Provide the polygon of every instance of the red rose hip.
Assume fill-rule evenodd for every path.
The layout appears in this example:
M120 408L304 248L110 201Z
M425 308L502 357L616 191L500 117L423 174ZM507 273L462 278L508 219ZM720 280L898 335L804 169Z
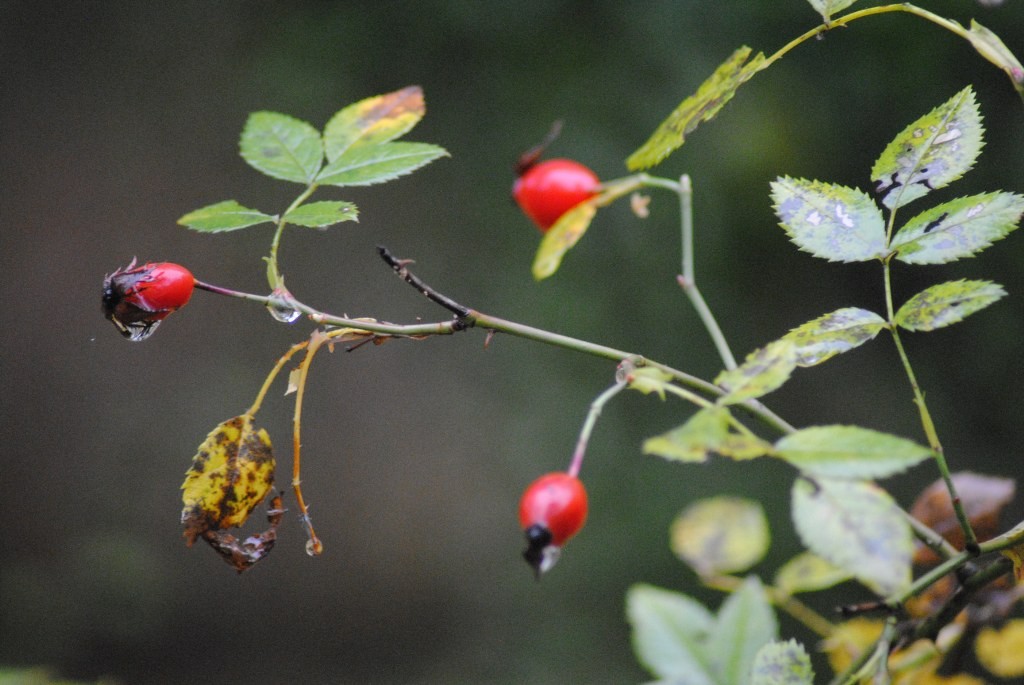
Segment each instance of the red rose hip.
M578 478L563 472L553 472L540 477L528 486L519 502L519 522L526 535L528 546L524 553L524 558L534 569L538 577L557 563L561 548L566 542L579 532L586 520L588 507L586 490Z
M595 196L600 182L596 174L584 165L568 159L552 159L527 166L515 182L513 188L513 197L521 209L537 226L541 232L546 232L568 211L582 202Z
M121 334L133 341L143 340L151 335L162 320L188 302L194 289L195 278L186 268L170 262L147 263L137 267L134 259L125 269L119 269L104 278L102 300L102 309L105 315L118 329Z

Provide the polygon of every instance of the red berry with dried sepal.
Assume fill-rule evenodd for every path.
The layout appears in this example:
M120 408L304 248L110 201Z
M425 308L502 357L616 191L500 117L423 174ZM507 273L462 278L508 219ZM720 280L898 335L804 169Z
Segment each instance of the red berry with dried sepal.
M147 263L138 267L134 259L126 268L117 270L104 278L102 301L102 312L117 328L122 335L134 341L143 340L151 335L162 320L189 302L196 281L187 268L170 262Z
M531 164L522 169L513 187L513 197L524 213L535 223L541 232L546 232L569 210L596 195L600 181L595 173L580 163L566 159L553 159Z
M565 543L579 532L587 519L588 503L586 491L579 478L564 472L553 472L540 477L527 487L519 503L519 522L525 533L528 545L523 557L534 569L538 577L554 566Z

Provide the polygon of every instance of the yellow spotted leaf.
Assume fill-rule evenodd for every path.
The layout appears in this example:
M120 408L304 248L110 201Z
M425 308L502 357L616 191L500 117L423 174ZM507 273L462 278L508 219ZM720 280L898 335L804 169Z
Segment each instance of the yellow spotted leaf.
M975 644L975 651L978 659L987 670L1001 678L1015 678L1024 676L1024 619L1013 619L998 629L990 627L983 628L978 634Z
M871 647L882 633L884 622L879 620L859 617L838 625L835 629L821 644L821 650L826 653L830 666L836 674L844 671L867 649Z
M720 496L697 501L681 513L672 524L670 534L670 545L674 553L693 568L699 575L704 576L745 571L762 559L769 548L770 536L768 525L763 509L758 502L741 498Z
M263 501L273 485L275 464L269 437L264 429L254 429L251 415L241 415L219 424L199 447L182 485L184 506L180 520L185 527L184 535L190 545L206 532L241 526L257 506Z
M328 161L332 162L349 149L361 146L386 143L407 133L421 120L425 113L423 90L418 86L410 86L394 92L365 99L346 107L333 116L324 128L324 148Z

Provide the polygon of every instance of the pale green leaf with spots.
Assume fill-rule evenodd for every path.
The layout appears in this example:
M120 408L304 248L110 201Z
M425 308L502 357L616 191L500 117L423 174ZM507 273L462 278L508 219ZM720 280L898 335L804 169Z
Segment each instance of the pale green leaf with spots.
M1006 295L1006 291L999 285L986 280L958 280L935 285L915 295L902 305L896 313L894 320L899 327L914 331L930 331L956 323L999 300Z
M718 401L723 404L733 404L762 396L779 388L789 379L796 366L796 347L791 341L780 339L752 352L737 369L724 371L715 379L715 383L727 393Z
M1024 197L1008 192L994 192L960 198L938 205L910 219L895 236L890 246L897 251L896 259L911 264L941 264L972 256L1016 229L1024 210Z
M721 496L695 501L675 518L670 530L670 547L675 554L703 577L743 572L762 560L769 548L770 534L763 508L757 501L734 497Z
M728 437L729 410L724 407L711 407L699 410L682 425L664 434L647 439L643 444L643 453L656 455L671 460L686 462L704 462L719 444L723 443Z
M771 642L760 649L755 658L750 681L751 685L814 685L814 675L809 656L805 648L793 639L783 642Z
M307 227L322 228L341 222L358 220L358 212L356 207L352 202L334 201L319 201L305 204L289 212L284 216L284 220L288 223Z
M880 211L871 198L860 190L822 182L782 177L771 183L771 193L776 214L790 238L800 249L830 261L856 262L882 258L887 254L885 222Z
M806 474L817 477L861 479L874 479L887 477L904 471L934 455L930 449L905 438L857 426L831 425L805 428L789 434L778 440L775 445L775 454Z
M791 330L781 339L790 341L796 346L796 365L803 367L809 367L823 362L838 354L851 350L873 339L886 325L885 319L869 310L853 307L847 307L824 315Z
M856 579L881 595L886 596L905 589L911 582L911 559L914 548L913 535L904 513L886 492L871 482L828 478L798 478L792 489L792 515L798 534L807 548L836 566L850 571Z
M972 167L983 145L983 129L980 112L972 89L969 85L946 102L911 124L898 135L885 149L874 165L870 175L883 204L890 209L901 207L933 190L941 188L958 179Z

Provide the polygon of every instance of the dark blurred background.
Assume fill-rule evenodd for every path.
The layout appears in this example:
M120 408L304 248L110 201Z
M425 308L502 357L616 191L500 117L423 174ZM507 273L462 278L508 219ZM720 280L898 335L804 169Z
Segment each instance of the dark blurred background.
M779 463L676 465L639 454L641 440L679 424L691 411L683 404L628 393L607 406L582 471L591 495L591 519L555 569L538 584L523 561L514 508L523 486L542 472L565 468L590 400L613 380L611 363L502 336L484 350L482 332L318 356L304 412L304 489L327 552L311 560L300 525L289 515L273 555L240 577L203 545L187 550L181 538L179 485L196 447L216 424L246 409L275 360L311 326L276 324L261 307L200 293L143 345L124 341L98 311L102 277L131 259L180 261L206 282L262 293L269 227L202 236L174 224L187 211L227 198L277 214L299 190L251 171L237 155L237 137L249 111L283 111L320 126L343 105L414 83L425 88L429 114L407 139L441 144L453 155L393 184L317 195L357 202L361 221L320 232L294 228L285 235L280 262L295 295L329 311L403 322L447 317L391 274L374 253L379 242L410 259L427 282L480 311L649 355L709 379L720 369L712 347L678 287L678 214L672 196L654 193L651 219L636 220L624 202L606 209L555 277L538 285L528 271L539 235L509 200L513 160L561 118L566 126L549 154L577 158L608 179L625 174L623 161L670 111L740 44L771 53L817 22L803 0L772 2L373 2L0 2L0 262L8 305L1 336L3 538L0 547L0 666L46 665L66 677L134 683L629 683L648 678L633 659L622 606L625 589L638 580L674 588L718 605L667 548L667 525L696 497L724 493L763 499L774 527L773 555L757 570L767 577L799 547L787 515L792 472ZM768 181L784 174L868 187L870 164L899 129L973 83L989 132L977 169L937 199L996 189L1024 192L1024 108L1005 76L953 35L911 16L872 17L804 45L742 88L718 119L700 128L657 174L691 173L695 186L699 282L739 355L841 305L883 309L878 265L836 266L797 252L774 223ZM1024 243L1015 235L967 263L897 270L897 300L940 280L987 276L1005 285L1012 296L960 326L906 339L953 466L1012 476L1018 472ZM885 335L873 344L796 377L768 400L792 424L855 422L921 439L911 394ZM920 3L966 24L973 16L1024 54L1024 6L1015 0L993 9L965 0ZM287 483L291 406L278 387L259 416L276 443ZM938 474L925 465L887 484L904 505ZM813 645L815 637L786 621L783 630Z

